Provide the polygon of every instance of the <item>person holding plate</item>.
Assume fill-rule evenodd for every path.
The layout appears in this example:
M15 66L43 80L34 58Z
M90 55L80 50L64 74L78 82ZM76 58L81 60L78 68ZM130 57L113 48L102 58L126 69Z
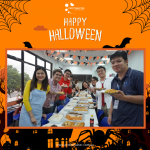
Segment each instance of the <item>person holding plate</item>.
M114 77L106 77L106 68L103 66L98 66L96 72L97 70L97 73L100 78L100 80L96 83L96 87L93 88L93 93L96 94L94 95L98 97L98 104L97 111L102 110L104 111L104 114L107 118L108 116L111 104L112 97L110 95L103 93L101 93L101 89L100 88L110 89L111 87L111 82L113 78Z
M118 51L116 52L110 56L110 63L111 61L112 68L117 74L113 80L112 79L111 88L119 91L115 94L112 94L113 100L112 98L111 106L108 119L108 124L110 124L113 126L143 126L143 102L144 98L143 93L143 80L144 80L143 76L143 72L131 69L128 65L128 60L126 51Z
M56 69L54 70L53 71L53 78L49 79L48 81L51 88L49 92L46 97L46 100L43 106L43 112L44 114L53 113L55 111L54 104L55 102L56 104L58 99L59 101L59 96L62 94L57 93L61 91L61 87L58 82L59 82L62 76L62 71L60 69Z

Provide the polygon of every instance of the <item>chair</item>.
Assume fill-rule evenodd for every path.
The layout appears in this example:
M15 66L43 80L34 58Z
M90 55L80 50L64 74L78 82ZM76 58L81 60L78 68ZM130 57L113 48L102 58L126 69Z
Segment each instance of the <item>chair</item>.
M112 126L110 125L109 125L107 121L108 117L104 117L100 123L100 126Z
M103 110L99 110L97 114L97 118L101 117L99 116L101 115L105 112Z
M7 126L9 126L13 121L13 116L14 110L13 110L7 113Z
M101 120L104 118L104 111L103 110L99 110L97 114L98 121L99 123L99 127L100 125Z
M13 115L13 126L15 126L15 123L18 119L19 121L20 116L20 112L19 114Z
M67 99L65 100L69 102L71 100L69 98L65 98Z
M57 108L57 112L61 111L61 109L65 106L63 105L59 105Z
M50 113L45 115L47 115L47 116L45 120L44 121L44 117L41 118L41 126L43 126L43 125L48 123L49 121L48 120L53 114L54 113Z
M65 101L64 104L65 105L70 101Z

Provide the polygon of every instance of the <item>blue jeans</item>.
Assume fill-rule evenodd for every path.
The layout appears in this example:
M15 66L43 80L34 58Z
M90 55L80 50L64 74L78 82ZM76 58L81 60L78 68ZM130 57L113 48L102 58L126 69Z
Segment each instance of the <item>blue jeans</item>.
M63 105L64 105L64 100L58 100L54 102L53 111L52 112L54 113L56 106Z

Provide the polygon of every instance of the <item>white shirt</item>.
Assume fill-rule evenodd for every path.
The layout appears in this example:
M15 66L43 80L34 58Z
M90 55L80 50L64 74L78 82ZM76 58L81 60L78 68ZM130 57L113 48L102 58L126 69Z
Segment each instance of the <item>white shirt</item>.
M102 82L103 84L104 82L103 87L107 89L111 89L111 82L113 79L113 77L109 77L105 78L105 81L100 82L102 81L98 81L96 84L96 88L101 88L102 86ZM112 98L113 97L108 94L105 94L104 92L104 102L106 103L107 107L107 109L110 109ZM98 109L101 109L102 105L102 95L101 91L96 90L96 94L93 94L98 97Z

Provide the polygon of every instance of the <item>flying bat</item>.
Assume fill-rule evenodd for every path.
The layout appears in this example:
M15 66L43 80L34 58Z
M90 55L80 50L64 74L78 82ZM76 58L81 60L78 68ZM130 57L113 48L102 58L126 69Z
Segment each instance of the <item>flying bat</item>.
M125 37L120 45L117 45L114 47L107 45L103 46L103 48L122 48L126 46L126 44L130 43L131 38L127 38L129 37L126 38Z
M25 46L25 47L29 48L33 48L31 44L30 43L26 41L27 42L23 42Z

